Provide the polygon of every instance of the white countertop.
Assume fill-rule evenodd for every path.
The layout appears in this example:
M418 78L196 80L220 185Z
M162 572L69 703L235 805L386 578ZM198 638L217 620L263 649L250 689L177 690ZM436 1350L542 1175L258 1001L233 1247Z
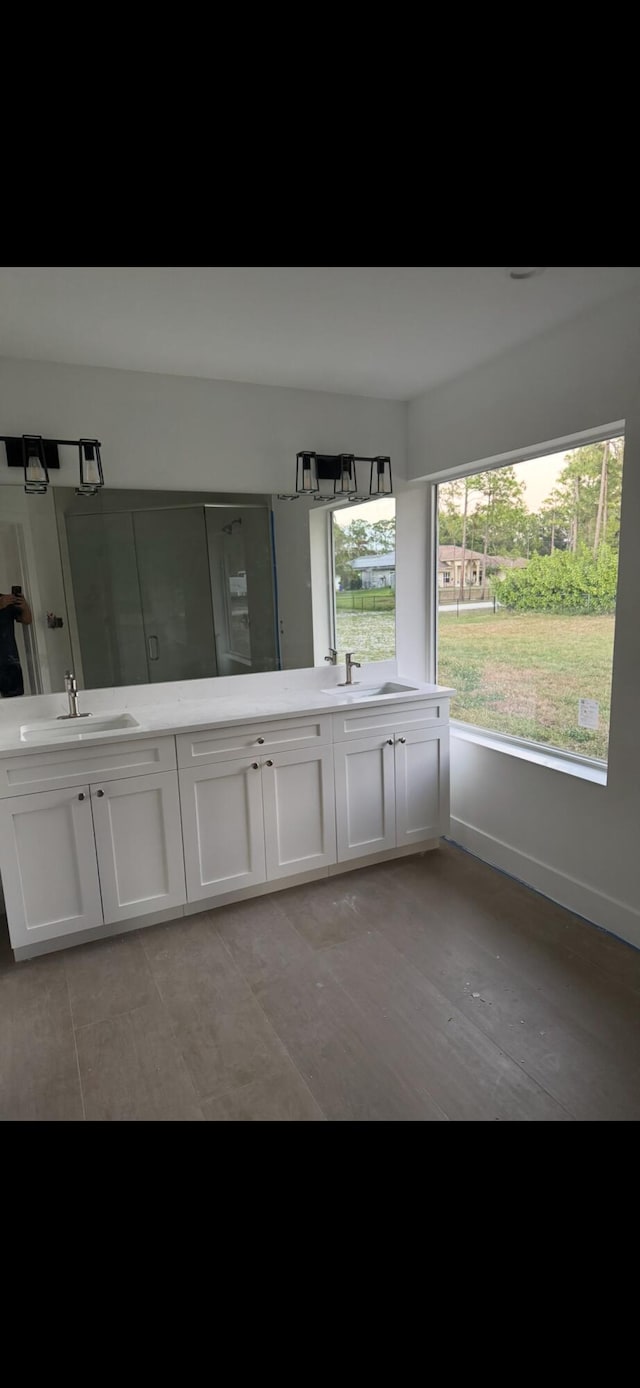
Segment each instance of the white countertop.
M407 686L407 691L359 699L352 696L347 699L336 686L336 692L328 694L316 688L280 688L272 693L263 692L213 695L205 699L180 698L173 702L134 704L123 697L119 703L118 690L114 690L109 711L129 711L140 726L110 731L72 733L67 737L56 736L35 741L21 741L19 722L0 727L0 756L37 754L81 746L96 745L139 738L190 732L240 724L258 719L265 722L293 716L361 709L420 700L453 697L455 689L408 680L392 675L393 682ZM80 710L91 708L91 691L80 693ZM33 724L38 718L25 710L20 722ZM328 688L332 683L330 674L324 673ZM42 718L50 719L56 715L48 711ZM362 684L378 682L373 677ZM104 706L94 712L106 712Z

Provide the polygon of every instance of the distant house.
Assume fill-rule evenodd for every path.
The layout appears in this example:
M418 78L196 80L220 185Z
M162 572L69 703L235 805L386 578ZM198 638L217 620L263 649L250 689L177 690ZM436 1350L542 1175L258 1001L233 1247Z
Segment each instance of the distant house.
M448 586L455 587L470 587L479 585L482 580L485 558L483 553L469 549L464 550L464 580L462 576L463 551L461 546L453 545L441 545L439 549L438 562L438 583L440 587ZM526 567L528 561L524 558L511 558L502 556L486 554L486 572L498 577L504 577L509 570Z
M395 588L395 551L384 554L360 556L350 562L350 568L361 575L363 589L383 587ZM449 585L453 588L462 586L462 547L455 545L440 545L438 559L438 583L441 588ZM478 586L481 582L484 560L483 553L468 548L464 552L464 587ZM494 555L486 555L487 571L498 577L503 577L510 569L526 567L528 561L523 558L512 558Z
M350 568L361 575L363 589L367 589L387 587L395 588L395 551L384 554L375 554L362 556L350 561Z

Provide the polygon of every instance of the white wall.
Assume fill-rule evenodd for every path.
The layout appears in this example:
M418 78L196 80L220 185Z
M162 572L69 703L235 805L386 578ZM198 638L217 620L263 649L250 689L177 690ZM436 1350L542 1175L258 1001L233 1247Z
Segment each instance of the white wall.
M638 639L640 608L637 555L640 530L640 295L617 300L470 373L411 402L409 409L409 477L426 479L444 471L564 438L586 429L625 419L625 453L619 579L613 681L608 785L603 787L454 738L452 753L452 835L474 851L640 947L640 643ZM424 620L418 610L417 641L423 640Z
M389 454L398 477L406 474L406 408L402 403L359 397L97 368L0 359L0 434L40 433L46 437L99 437L106 480L110 486L274 492L294 489L296 454L301 449L332 452L347 450L366 455ZM71 448L61 451L62 468L52 484L75 485L77 478L77 453ZM0 467L0 481L21 483L20 470Z

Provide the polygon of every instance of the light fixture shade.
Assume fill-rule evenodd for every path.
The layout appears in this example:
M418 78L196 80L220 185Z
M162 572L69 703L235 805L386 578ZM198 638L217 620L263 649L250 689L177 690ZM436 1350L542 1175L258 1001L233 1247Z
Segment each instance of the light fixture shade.
M49 484L49 476L45 458L44 442L42 436L23 435L22 440L24 476L24 491L29 494L45 494Z
M392 494L392 477L390 456L377 456L372 459L370 481L370 495L374 496Z
M311 494L319 491L316 462L316 452L303 451L296 454L296 494Z
M352 495L357 493L357 484L355 462L355 456L352 454L342 454L338 456L338 468L337 475L334 481L334 494L339 495Z
M98 440L80 439L79 445L80 486L76 488L76 495L93 496L104 484L103 474L100 453L100 445Z

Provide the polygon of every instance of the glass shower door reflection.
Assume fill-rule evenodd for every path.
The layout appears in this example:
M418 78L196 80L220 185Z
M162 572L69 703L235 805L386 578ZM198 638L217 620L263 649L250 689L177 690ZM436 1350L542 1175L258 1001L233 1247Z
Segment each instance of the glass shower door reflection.
M217 674L210 581L204 508L199 506L134 512L133 520L145 639L149 682L156 683L211 677Z
M275 618L274 570L269 509L260 506L229 508L206 506L205 511L209 551L210 583L214 616L217 663L219 675L243 674L279 669L279 659Z

